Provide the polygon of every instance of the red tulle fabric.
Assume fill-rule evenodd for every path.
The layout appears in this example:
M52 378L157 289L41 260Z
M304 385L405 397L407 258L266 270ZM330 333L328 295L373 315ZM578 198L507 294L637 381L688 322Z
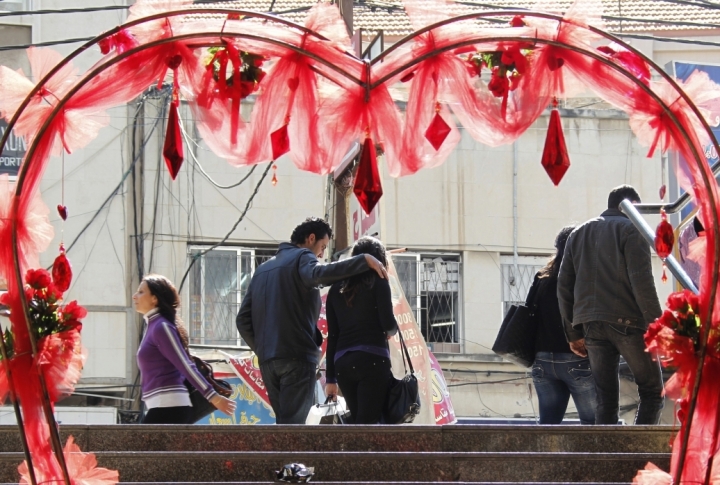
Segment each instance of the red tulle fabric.
M75 386L81 376L84 363L87 357L87 351L82 347L79 329L72 329L45 337L38 342L38 356L37 360L42 370L51 400L54 403L74 392Z
M73 485L113 485L119 482L119 472L98 467L97 460L93 453L83 453L80 448L76 445L72 436L70 435L63 450L69 476ZM21 476L20 485L28 485L31 483L27 463L24 461L18 468L18 472ZM49 482L56 480L54 475L43 473L39 473L36 469L35 476L38 483Z

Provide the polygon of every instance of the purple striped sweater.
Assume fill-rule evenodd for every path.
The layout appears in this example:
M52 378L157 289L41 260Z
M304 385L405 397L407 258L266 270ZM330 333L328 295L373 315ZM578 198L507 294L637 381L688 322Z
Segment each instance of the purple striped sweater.
M212 387L200 373L183 348L176 326L158 313L146 315L147 329L137 353L137 360L141 375L142 398L150 408L155 407L165 407L185 403L189 406L188 392L182 381L186 379L209 400L217 394Z

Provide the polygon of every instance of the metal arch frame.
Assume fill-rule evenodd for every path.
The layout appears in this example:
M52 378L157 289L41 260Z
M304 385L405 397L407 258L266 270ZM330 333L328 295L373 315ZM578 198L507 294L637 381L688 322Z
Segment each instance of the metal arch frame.
M460 47L485 42L506 41L533 42L570 50L592 58L616 70L634 82L662 107L665 113L679 131L684 141L692 152L713 206L717 204L713 193L707 165L692 143L690 137L670 108L647 86L638 80L625 68L594 52L560 42L528 36L502 36L484 37L471 41L458 42L432 51L412 60L374 82L357 79L349 73L303 49L283 41L235 32L201 32L169 37L144 44L112 58L94 68L59 101L35 137L26 157L28 163L24 164L18 177L13 204L13 214L16 215L26 173L39 140L43 137L51 122L73 95L98 74L135 53L155 46L173 42L207 37L246 38L281 46L306 56L338 73L369 91L385 82L394 76L435 55ZM227 9L188 9L178 11L161 13L126 23L99 36L80 47L51 70L31 91L15 113L0 143L0 148L4 147L10 132L19 117L30 101L53 75L74 58L101 40L111 36L123 29L144 23L179 16L207 13L223 15L238 14L279 23L324 40L326 39L311 30L294 23L265 14ZM677 474L675 481L679 483L687 450L687 440L692 423L697 395L701 380L720 270L717 266L713 269L707 318L703 323L703 338L700 344L700 357L681 449ZM618 44L640 57L671 85L680 97L686 102L703 126L714 146L720 153L720 148L709 126L693 102L674 80L650 59L625 42L597 28L573 23L574 27L586 29ZM451 23L493 16L512 16L518 13L513 11L496 11L464 15L442 21L424 28L404 38L371 62L368 67L380 62L394 51L422 34ZM13 218L12 228L13 250L16 280L20 289L22 285L17 247L17 219ZM720 228L719 215L712 212L712 227L715 237L714 251L720 255ZM523 16L550 19L562 23L568 21L557 15L534 12L523 12ZM27 304L24 295L20 292L25 318L28 325ZM35 339L30 332L31 340L35 354ZM62 457L62 448L58 456Z

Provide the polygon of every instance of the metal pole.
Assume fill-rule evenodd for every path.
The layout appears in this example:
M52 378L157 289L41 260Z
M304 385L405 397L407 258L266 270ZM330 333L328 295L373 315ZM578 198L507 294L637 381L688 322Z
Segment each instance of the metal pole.
M519 276L518 265L518 142L514 141L512 146L513 150L513 226L513 267L514 275L510 282L510 284L518 287L518 280ZM521 298L523 295L517 295Z
M654 241L655 233L633 204L627 200L623 200L620 204L621 211L626 214L649 244L654 247ZM683 287L688 289L699 295L699 291L687 274L671 254L665 261L666 266Z

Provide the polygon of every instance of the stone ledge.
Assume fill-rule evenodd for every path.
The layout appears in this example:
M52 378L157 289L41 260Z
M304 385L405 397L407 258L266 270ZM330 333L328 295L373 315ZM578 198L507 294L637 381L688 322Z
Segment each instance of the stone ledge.
M298 462L315 468L315 478L322 481L353 482L359 481L448 482L452 481L493 482L577 482L588 481L629 483L638 471L649 461L667 470L670 462L670 454L645 453L527 453L357 452L326 452L320 453L286 452L97 452L98 466L119 470L121 480L128 482L183 482L268 481L274 478L273 472L285 464ZM11 482L17 479L17 466L23 459L22 453L0 453L0 482Z

